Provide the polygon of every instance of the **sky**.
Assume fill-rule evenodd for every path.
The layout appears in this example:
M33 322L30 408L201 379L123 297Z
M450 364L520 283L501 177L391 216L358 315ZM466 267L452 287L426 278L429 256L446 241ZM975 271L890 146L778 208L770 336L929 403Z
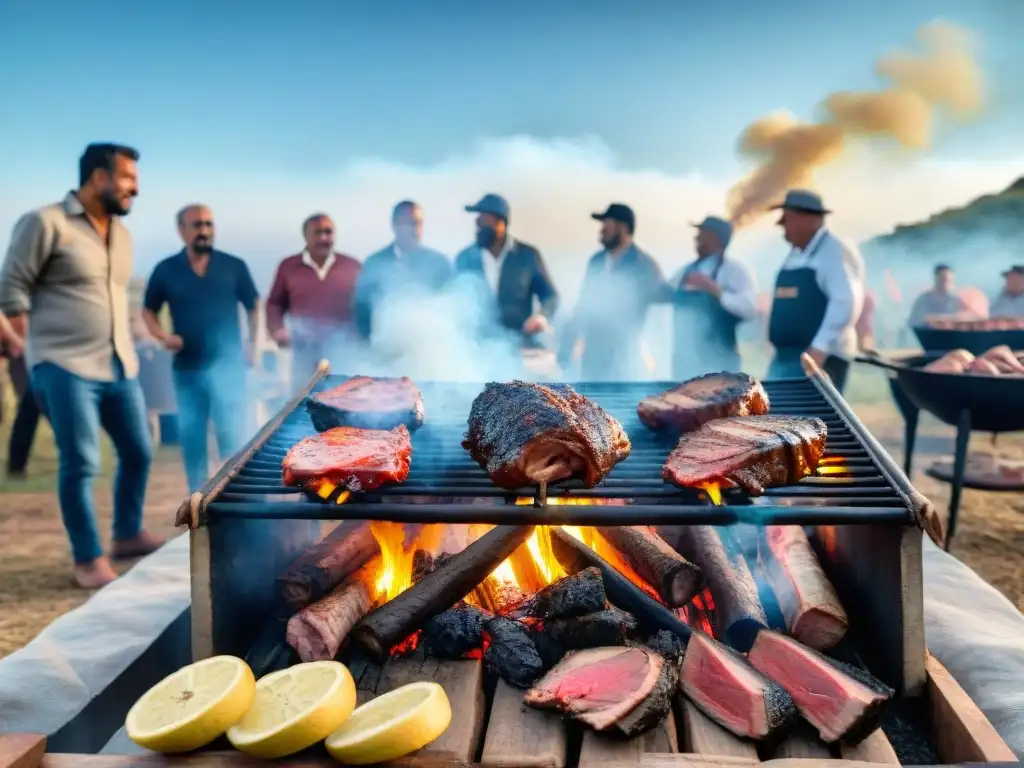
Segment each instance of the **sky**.
M821 99L832 90L876 87L873 61L895 47L913 46L915 29L938 17L972 30L987 79L988 107L971 125L942 124L933 150L910 157L883 149L856 150L816 181L836 215L834 227L857 241L1005 186L1024 171L1024 0L793 0L704 3L676 0L473 3L444 0L365 3L313 0L276 4L180 1L170 4L110 1L100 6L63 0L3 0L0 9L0 230L6 233L23 211L59 199L76 181L76 160L87 141L118 140L140 148L141 194L127 223L136 237L136 273L145 277L157 260L180 248L172 218L179 206L200 200L213 206L218 222L217 246L246 258L264 290L279 259L301 249L300 222L311 212L325 209L338 224L338 249L360 258L389 242L389 209L408 196L424 205L428 243L453 254L472 238L472 216L461 207L494 190L511 200L513 234L538 246L570 296L586 259L597 247L597 225L588 216L613 201L628 202L638 213L637 240L670 272L692 256L690 221L723 210L726 190L752 167L736 153L736 140L747 123L779 108L811 120ZM761 267L781 261L786 249L768 220L737 237L733 251Z

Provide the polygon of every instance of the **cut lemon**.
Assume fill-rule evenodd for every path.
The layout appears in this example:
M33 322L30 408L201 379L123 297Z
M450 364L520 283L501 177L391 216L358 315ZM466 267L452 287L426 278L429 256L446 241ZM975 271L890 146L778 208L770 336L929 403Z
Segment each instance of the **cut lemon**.
M128 737L141 747L160 752L181 752L193 750L212 742L243 716L253 702L256 684L252 671L243 660L232 656L217 656L191 664L168 676L145 693L133 706L126 717L125 727Z
M450 704L444 690L439 684L431 682L417 682L402 687L376 698L357 708L346 722L326 739L325 745L330 755L341 763L353 765L363 765L394 760L422 748L440 737L447 729L451 720Z
M297 665L263 677L256 683L254 701L238 722L228 729L228 740L239 750L255 757L274 758L296 753L322 740L341 725L352 713L356 703L356 691L352 676L343 664L333 661L316 661Z

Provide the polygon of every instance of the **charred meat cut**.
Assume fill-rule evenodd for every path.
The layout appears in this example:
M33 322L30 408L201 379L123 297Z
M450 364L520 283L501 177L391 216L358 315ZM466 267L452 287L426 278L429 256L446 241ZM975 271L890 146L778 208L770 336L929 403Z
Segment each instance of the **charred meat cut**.
M306 407L315 428L322 432L332 428L344 426L372 429L391 429L402 424L412 431L422 425L424 418L424 406L421 392L410 378L378 378L363 376L355 376L330 389L313 394L306 399Z
M707 374L687 381L660 394L646 397L638 404L637 411L640 421L653 431L689 432L714 419L737 416L763 415L769 412L769 399L761 383L747 374L722 372Z
M514 381L510 383L489 383L473 402L463 446L486 471L497 486L510 489L578 477L589 488L599 483L615 465L630 455L630 441L620 423L595 403L581 395L568 385L545 385Z
M403 482L409 474L412 449L409 431L403 424L391 430L372 430L347 427L337 427L314 436L304 438L289 450L282 462L284 485L301 486L314 489L325 482L356 492L375 489L385 484Z
M750 495L761 495L767 487L792 484L814 472L824 451L827 429L823 420L812 417L776 416L766 415L719 419L707 423L695 432L684 434L662 468L662 478L678 486L695 488L712 483L728 488L740 487Z

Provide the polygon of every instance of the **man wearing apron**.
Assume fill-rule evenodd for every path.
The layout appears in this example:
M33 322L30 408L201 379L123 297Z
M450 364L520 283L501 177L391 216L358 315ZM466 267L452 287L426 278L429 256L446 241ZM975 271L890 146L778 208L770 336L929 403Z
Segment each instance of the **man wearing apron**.
M708 373L722 371L739 372L741 368L736 329L740 322L751 320L757 315L756 288L750 272L742 263L725 258L725 251L731 239L733 229L730 223L718 217L708 216L699 224L695 224L697 259L678 273L669 284L674 311L674 331L672 365L673 379L681 381Z
M781 268L776 281L769 324L769 340L776 351L768 372L768 378L791 378L804 376L800 360L803 353L807 353L830 376L835 387L841 392L845 386L850 358L857 350L856 322L861 313L865 288L863 259L857 248L838 239L824 227L824 218L829 212L817 194L804 190L790 190L779 207L783 213L778 223L792 249Z

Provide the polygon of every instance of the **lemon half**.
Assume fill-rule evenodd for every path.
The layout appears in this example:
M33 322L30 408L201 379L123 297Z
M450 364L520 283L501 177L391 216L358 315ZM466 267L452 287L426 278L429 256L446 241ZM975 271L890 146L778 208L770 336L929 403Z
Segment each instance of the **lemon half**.
M422 748L440 737L447 729L451 720L450 704L443 688L435 682L417 682L406 685L372 700L356 709L348 720L327 738L325 744L330 755L341 763L353 765L363 765L394 760Z
M150 689L133 706L125 719L126 732L130 739L141 747L160 752L182 752L197 749L213 741L244 715L253 701L256 684L252 671L243 660L232 656L217 656L188 665L165 678Z
M247 754L263 758L283 757L300 751L322 740L340 726L352 713L356 703L356 690L352 676L343 664L333 661L319 661L299 664L263 677L256 683L254 701L238 722L228 729L227 736L234 747Z

